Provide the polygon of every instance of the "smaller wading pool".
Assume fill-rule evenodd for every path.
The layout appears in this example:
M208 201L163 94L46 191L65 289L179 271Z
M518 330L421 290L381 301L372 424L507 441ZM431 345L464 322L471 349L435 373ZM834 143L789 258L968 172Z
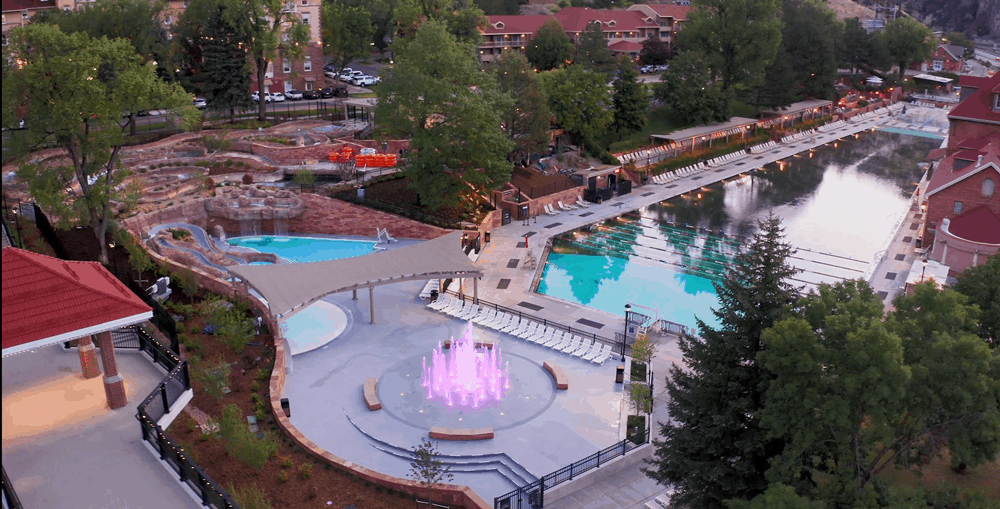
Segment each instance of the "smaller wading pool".
M227 241L230 245L248 248L261 252L274 254L281 258L294 263L312 262L353 257L373 253L377 244L373 241L364 241L307 237L265 236L231 238Z

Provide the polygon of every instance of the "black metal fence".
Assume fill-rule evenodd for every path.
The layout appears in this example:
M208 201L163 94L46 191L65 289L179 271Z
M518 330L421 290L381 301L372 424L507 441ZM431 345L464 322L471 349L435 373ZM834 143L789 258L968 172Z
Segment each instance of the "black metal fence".
M21 509L24 507L21 503L15 492L12 484L6 472L5 468L2 468L2 483L3 505L4 508L15 509Z
M138 335L144 349L148 348L155 361L169 370L167 377L138 405L136 417L140 423L143 440L147 441L159 454L161 459L175 471L180 481L186 483L195 493L199 495L204 506L216 509L240 509L225 490L220 487L199 467L192 461L184 451L156 422L167 414L183 393L191 387L187 363L173 352L159 344L139 329Z
M555 328L579 336L584 339L590 339L613 347L612 351L616 353L621 353L621 340L613 340L596 334L571 327L555 321L550 321L520 310L489 302L480 298L477 304L486 309L495 309L518 317L519 320L528 319L539 323L545 326ZM464 301L474 298L468 295L464 295L458 292L450 290L445 290L449 293L458 297ZM627 355L631 355L631 345L626 345L625 350Z
M584 473L597 468L618 457L623 456L629 452L650 441L650 427L647 426L643 440L637 444L634 438L628 438L585 458L544 476L538 480L523 486L505 495L495 498L494 509L535 509L544 507L544 497L545 491L565 482L567 482Z

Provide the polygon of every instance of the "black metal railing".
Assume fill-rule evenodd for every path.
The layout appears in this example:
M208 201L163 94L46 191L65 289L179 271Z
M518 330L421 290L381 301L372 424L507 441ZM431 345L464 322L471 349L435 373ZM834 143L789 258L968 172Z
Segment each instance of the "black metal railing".
M21 509L24 507L21 503L6 472L5 467L2 467L2 489L4 508L15 509Z
M613 340L596 334L571 327L558 322L545 319L520 310L493 303L480 298L477 303L484 309L493 309L517 316L519 320L528 319L539 323L544 326L551 327L579 336L584 339L588 339L608 345L613 347L612 352L621 353L621 340ZM462 294L456 291L450 290L445 291L459 298L464 301L473 299L472 296ZM631 345L626 345L626 354L631 355Z
M634 437L627 438L583 459L548 474L537 480L500 497L496 497L494 501L494 509L536 509L544 506L544 495L545 491L565 482L570 481L577 477L633 450L650 441L650 427L647 426L643 440L637 444Z
M154 338L141 325L130 325L111 331L112 341L114 348L119 349L144 351L152 358L153 362L161 366L168 372L172 370L182 361L177 352L171 349ZM75 341L63 342L64 348L75 348L79 345Z

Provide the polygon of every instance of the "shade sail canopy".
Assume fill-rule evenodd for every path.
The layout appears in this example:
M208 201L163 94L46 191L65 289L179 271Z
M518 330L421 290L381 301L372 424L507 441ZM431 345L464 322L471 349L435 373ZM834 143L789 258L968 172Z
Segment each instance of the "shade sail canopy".
M329 294L412 280L451 277L480 277L484 273L461 250L461 232L456 232L409 247L375 253L358 257L299 264L249 265L234 266L229 268L230 273L244 280L261 294L276 317L282 320Z

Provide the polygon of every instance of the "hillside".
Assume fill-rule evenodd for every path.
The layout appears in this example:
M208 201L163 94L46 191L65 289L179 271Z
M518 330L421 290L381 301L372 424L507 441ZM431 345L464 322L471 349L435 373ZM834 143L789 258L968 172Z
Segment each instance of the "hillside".
M948 31L961 31L973 36L1000 39L1000 0L909 0L904 3L904 9L915 17L933 28Z

